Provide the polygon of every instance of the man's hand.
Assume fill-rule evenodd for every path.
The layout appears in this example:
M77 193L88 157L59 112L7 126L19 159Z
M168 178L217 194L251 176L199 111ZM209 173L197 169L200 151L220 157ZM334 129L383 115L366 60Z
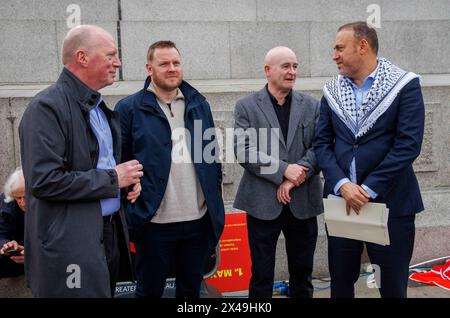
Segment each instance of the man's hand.
M290 202L291 198L289 193L291 189L295 187L295 184L288 180L284 180L278 188L277 191L277 199L280 203L285 204L291 203Z
M141 192L142 188L140 183L138 183L133 186L132 191L128 192L127 197L128 200L132 203L134 203L137 199L139 196Z
M304 182L306 178L306 173L309 169L303 166L296 164L289 164L287 168L284 173L284 177L290 181L296 186L298 186Z
M15 263L19 264L23 264L24 262L24 248L23 246L18 244L15 240L9 242L4 244L0 250L0 255L4 255L9 252L14 250L20 252L21 255L16 256L12 256L9 258L15 262Z
M350 213L350 208L352 208L358 215L362 207L369 201L370 195L360 186L354 183L348 182L341 186L339 190L341 194L346 201L347 206L346 207L348 216Z
M140 181L140 179L143 175L143 166L136 160L131 160L124 163L118 164L115 168L118 178L119 188L127 187L134 184L138 184Z

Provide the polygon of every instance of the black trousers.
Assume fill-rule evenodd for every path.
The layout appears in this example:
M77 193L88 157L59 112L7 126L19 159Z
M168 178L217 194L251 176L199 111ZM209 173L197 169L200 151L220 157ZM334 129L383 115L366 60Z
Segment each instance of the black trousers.
M103 242L105 250L105 254L107 262L110 278L111 297L114 297L115 288L118 278L119 274L120 262L120 254L118 238L117 229L117 223L116 219L120 216L116 213L112 216L107 216L103 217L104 230L103 231Z
M24 265L22 264L18 264L13 261L8 257L2 256L0 256L0 278L16 277L17 276L24 275Z
M249 293L249 298L271 298L273 293L274 273L277 242L281 231L284 233L288 262L290 296L294 298L312 298L313 294L312 276L313 266L313 260L317 239L317 218L313 217L305 220L301 220L294 217L291 212L289 206L284 206L283 210L280 216L274 220L267 221L258 219L247 214L247 222L250 250L252 262L252 275L250 280Z
M200 220L162 224L148 223L140 234L135 237L136 257L136 268L137 284L135 294L136 298L161 298L167 279L175 276L176 288L176 298L199 298L201 284L205 270L206 261L209 254L209 240L212 229L207 212ZM171 270L176 271L171 274Z
M415 234L415 215L399 217L390 217L388 221L388 228L390 239L390 246L384 246L350 239L328 236L328 253L329 267L331 279L331 298L354 298L354 285L360 276L361 256L365 243L368 254L371 263L375 269L379 269L379 273L375 273L375 278L379 278L378 284L381 297L386 298L406 298L409 273L409 263L412 257Z

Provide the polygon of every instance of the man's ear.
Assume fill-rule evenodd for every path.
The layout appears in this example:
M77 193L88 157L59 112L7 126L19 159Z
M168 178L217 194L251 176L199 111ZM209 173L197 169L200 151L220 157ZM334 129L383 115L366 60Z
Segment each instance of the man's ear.
M363 38L359 42L359 51L363 54L364 54L370 50L370 46L367 40Z
M75 57L77 64L81 65L82 67L86 67L88 66L89 58L87 54L84 50L79 50L75 53Z
M266 64L264 64L264 72L266 76L267 77L268 77L270 68L270 65Z
M145 66L147 71L150 76L152 76L152 73L153 71L151 66L150 63L146 63L146 64Z

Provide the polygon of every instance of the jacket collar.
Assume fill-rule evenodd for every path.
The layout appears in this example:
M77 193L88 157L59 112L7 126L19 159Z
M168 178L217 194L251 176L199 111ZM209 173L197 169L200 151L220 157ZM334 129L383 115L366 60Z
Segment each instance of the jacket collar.
M292 90L291 104L289 122L288 134L286 143L281 133L280 135L281 130L278 118L273 107L273 104L267 89L265 87L258 92L258 105L265 116L269 123L272 128L278 128L279 132L278 137L281 143L288 149L290 148L294 140L295 135L297 127L301 119L305 117L304 113L304 108L300 106L304 97Z
M72 97L80 103L80 107L85 111L89 111L93 109L99 102L101 95L99 92L94 90L88 86L83 82L74 74L66 68L64 67L62 72L59 77L58 82L68 88L71 92Z
M300 122L306 118L308 118L304 112L306 107L302 107L303 97L298 93L292 90L292 95L291 104L289 124L287 140L287 149L289 149L294 141L294 136L295 138L297 128Z
M185 81L183 80L179 87L185 99L185 106L186 108L185 113L186 115L189 111L198 106L205 100L205 97L202 95L193 87ZM165 116L163 112L159 106L156 99L156 95L152 92L148 91L148 88L151 82L151 78L152 77L148 76L145 81L143 90L142 91L142 101L139 106L140 109L145 110L150 110L156 113L161 116Z
M281 130L277 115L276 114L275 110L274 110L272 101L266 88L265 87L258 92L257 100L257 104L265 116L271 127L272 128L278 129L278 133L277 135L281 143L286 147L286 144L284 139L281 133Z

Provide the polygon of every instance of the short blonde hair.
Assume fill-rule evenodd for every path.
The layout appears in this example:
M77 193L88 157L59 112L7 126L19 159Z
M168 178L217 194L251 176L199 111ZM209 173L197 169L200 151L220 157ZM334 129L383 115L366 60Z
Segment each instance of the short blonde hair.
M18 184L21 178L23 178L23 172L21 167L17 167L14 171L8 178L4 186L4 193L5 197L4 201L7 203L12 202L14 199L12 195L13 192L18 189Z

